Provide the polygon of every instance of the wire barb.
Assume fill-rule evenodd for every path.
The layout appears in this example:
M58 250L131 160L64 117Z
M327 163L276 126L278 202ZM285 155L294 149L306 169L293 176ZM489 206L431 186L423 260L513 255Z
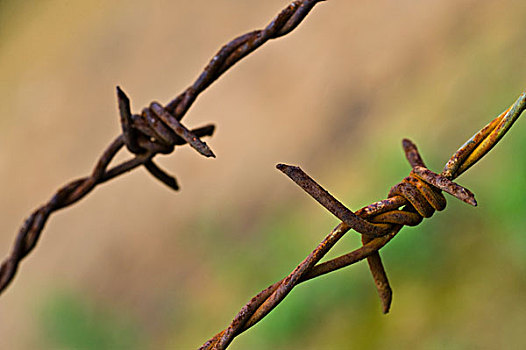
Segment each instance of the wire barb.
M53 212L73 204L93 190L96 186L126 173L142 165L155 178L173 190L178 190L179 186L176 179L154 163L153 159L156 155L173 153L175 147L188 144L204 157L216 157L209 146L199 138L213 135L215 128L212 124L190 130L180 122L199 95L232 66L270 40L286 35L296 28L310 12L315 5L324 0L296 0L288 6L264 29L250 32L234 39L228 43L214 56L194 83L164 107L159 102L153 102L139 114L133 114L129 98L120 87L116 88L122 134L115 139L102 154L91 175L74 181L59 189L49 202L33 212L19 230L10 254L0 265L0 295L12 281L21 262L35 247L46 222ZM108 167L113 158L124 146L136 156L111 168Z
M375 236L383 236L386 232L386 227L376 226L357 216L317 183L300 168L295 166L291 166L284 164L279 164L275 167L284 173L303 189L317 201L334 215L341 220L348 226L360 233Z
M410 175L391 188L387 199L372 204L353 213L298 167L278 163L277 168L285 174L335 216L342 220L304 261L299 264L287 277L266 288L249 301L234 318L230 325L203 344L200 349L225 349L235 337L257 323L279 304L294 287L303 282L367 259L382 305L383 312L387 313L390 309L393 294L379 252L405 225L412 226L418 225L424 218L431 217L435 211L443 210L447 204L442 192L446 192L469 204L476 206L474 195L468 190L452 181L466 169L482 158L504 135L526 107L526 93L523 93L512 107L491 122L470 140L478 140L474 146L469 141L452 156L441 174L436 174L427 168L415 144L406 138L402 143L406 157L412 168ZM326 254L351 227L361 234L363 246L349 253L322 263L318 263ZM383 235L375 236L374 230L368 231L364 227L381 227Z

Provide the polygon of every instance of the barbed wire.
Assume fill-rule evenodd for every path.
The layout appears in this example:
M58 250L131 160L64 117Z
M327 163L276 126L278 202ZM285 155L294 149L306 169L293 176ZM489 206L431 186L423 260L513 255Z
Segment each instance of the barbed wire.
M216 157L211 149L199 138L213 135L215 125L207 125L190 131L180 122L199 95L236 63L268 41L288 34L300 24L316 4L326 0L296 0L279 13L264 29L250 32L236 38L224 45L208 64L194 83L164 107L159 102L153 102L139 114L132 114L129 99L120 87L116 87L122 130L122 134L115 139L102 154L90 176L75 180L59 189L49 201L34 211L25 221L18 232L10 254L0 265L0 294L7 288L14 278L20 263L35 247L46 223L52 213L77 202L89 193L98 185L115 178L140 166L144 166L149 173L169 187L175 190L179 189L176 178L168 174L154 163L154 157L159 154L168 154L174 151L175 146L188 144L204 157ZM135 157L108 169L109 165L116 154L125 146Z
M228 327L203 344L200 349L226 349L234 338L260 321L282 301L294 287L303 282L367 259L382 305L383 312L388 313L392 300L392 291L379 252L404 226L415 226L438 211L445 209L446 201L443 191L471 205L478 205L472 192L452 181L485 155L505 134L526 108L526 91L514 104L472 137L452 156L440 174L435 173L427 168L414 143L406 139L402 143L406 157L412 169L409 175L391 189L387 199L376 202L353 213L298 167L284 164L276 165L280 170L341 221L324 239L288 276L266 288L250 300L235 317ZM57 191L50 201L33 212L20 229L10 254L0 267L0 294L12 281L20 263L35 247L47 220L52 213L77 202L100 184L115 178L140 166L144 166L150 174L174 190L179 189L176 178L168 174L154 163L153 159L156 155L173 153L175 147L188 144L204 157L215 157L214 153L201 137L212 136L215 128L211 124L190 131L180 122L198 96L233 65L268 41L288 34L300 24L316 4L325 0L296 0L279 13L265 29L255 31L239 36L221 48L194 83L164 107L159 102L153 102L139 114L132 114L129 97L117 86L117 94L122 132L108 147L99 159L91 175L71 182ZM349 253L322 263L319 262L351 228L362 235L362 247ZM136 156L108 169L113 158L124 146Z
M452 181L472 166L496 145L526 108L526 92L523 92L514 104L473 136L451 157L440 174L435 173L427 168L414 143L404 138L402 144L406 157L412 168L410 175L391 188L387 199L369 205L353 213L298 167L279 163L276 168L281 171L341 221L307 257L286 277L268 287L252 298L239 312L227 328L217 334L200 347L201 350L218 350L227 348L234 338L254 325L267 315L300 283L367 259L382 305L383 312L388 313L392 300L392 291L379 252L404 226L416 226L425 218L431 217L435 211L440 211L446 208L446 199L441 192L445 192L473 206L477 204L473 193ZM322 263L318 263L351 228L362 235L362 247L344 255Z

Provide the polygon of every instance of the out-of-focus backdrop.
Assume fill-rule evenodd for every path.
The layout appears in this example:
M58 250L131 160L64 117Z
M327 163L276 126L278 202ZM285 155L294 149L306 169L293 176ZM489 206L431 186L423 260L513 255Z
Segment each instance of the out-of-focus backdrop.
M299 165L354 210L385 197L389 189L410 171L400 147L404 136L416 142L430 168L440 172L445 161L470 136L511 104L526 85L525 51L526 7L522 1L502 0L376 1L330 1L319 4L294 33L269 43L237 65L199 98L184 120L189 127L215 122L218 132L208 140L218 159L204 159L186 146L160 162L176 174L183 189L175 194L140 169L100 187L79 203L51 217L35 250L23 263L15 281L0 298L0 349L193 349L227 325L242 305L257 292L284 276L313 249L338 221L274 168L279 161ZM288 2L284 0L105 1L2 0L0 8L0 257L4 259L24 218L64 183L89 173L101 152L120 131L114 88L118 84L130 95L135 112L153 100L166 103L190 84L221 45L240 34L265 26ZM458 180L476 194L480 206L475 209L448 196L448 208L416 228L405 228L382 252L394 290L392 313L384 317L365 262L301 285L262 322L233 342L232 349L376 349L399 348L425 349L526 348L526 233L524 228L526 204L526 121L520 119L505 139L486 158ZM330 256L349 251L360 244L357 233L349 233Z

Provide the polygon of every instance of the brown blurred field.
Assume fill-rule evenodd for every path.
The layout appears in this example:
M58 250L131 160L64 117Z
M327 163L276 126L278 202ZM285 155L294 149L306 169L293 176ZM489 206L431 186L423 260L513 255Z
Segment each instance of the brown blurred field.
M174 194L140 169L98 188L80 203L51 217L35 250L23 263L12 286L0 298L0 349L194 349L224 327L251 296L287 274L338 222L274 168L280 162L299 165L354 210L381 198L410 171L401 151L401 138L408 137L416 142L430 168L439 171L449 157L463 142L516 99L526 86L525 3L511 0L371 1L329 1L319 4L294 33L269 43L236 66L200 97L184 120L192 128L212 121L218 127L215 136L208 140L218 159L204 159L186 146L159 161L177 176L183 190ZM289 2L282 0L106 1L2 0L0 8L0 258L7 256L19 226L27 215L66 182L87 174L106 145L120 132L114 88L118 84L130 95L135 112L153 100L166 103L192 82L220 46L241 33L262 27ZM233 342L231 349L517 349L526 347L526 233L524 228L526 205L526 123L520 119L505 139L486 158L458 181L476 193L479 207L475 209L448 197L448 208L416 228L407 228L382 251L395 294L392 312L383 316L365 262L299 286L269 317ZM346 252L359 244L358 236L351 232L332 255Z

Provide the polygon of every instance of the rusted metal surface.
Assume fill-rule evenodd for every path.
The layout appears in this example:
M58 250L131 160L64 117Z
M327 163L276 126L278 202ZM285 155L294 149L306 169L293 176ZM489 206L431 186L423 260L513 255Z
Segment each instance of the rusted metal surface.
M12 281L22 260L29 254L36 245L47 220L52 213L60 209L73 204L89 193L98 185L119 176L140 166L144 166L149 173L173 190L178 190L179 186L176 179L157 166L152 159L158 154L169 154L178 146L188 143L199 153L206 157L214 157L214 152L199 138L213 135L214 125L208 125L190 131L180 122L198 96L233 65L268 41L288 34L298 26L309 13L315 5L324 0L296 0L289 5L274 18L266 28L241 35L228 43L214 56L194 83L164 107L155 101L140 114L133 114L130 107L130 101L121 88L117 87L117 96L122 132L108 147L103 153L90 176L73 181L57 191L50 201L33 212L19 230L10 254L0 265L0 294L4 291ZM135 156L113 167L108 168L111 161L124 146Z
M523 92L512 106L511 106L472 137L453 155L444 168L443 175L448 178L458 177L460 175L479 160L496 145L518 118L526 107L526 92Z
M478 206L476 201L473 193L467 189L455 183L444 176L435 173L421 166L417 166L412 169L411 175L416 177L421 180L437 189L439 189L450 194L455 197L473 206Z
M289 177L317 201L334 215L350 227L352 227L359 233L377 236L381 236L385 234L387 227L377 226L357 216L318 184L309 176L298 167L285 165L286 164L278 164L277 168Z
M411 141L404 139L403 146L406 157L412 168L410 175L394 186L389 193L388 199L376 202L353 213L331 195L298 167L280 164L276 167L288 176L306 192L342 221L325 238L286 278L271 285L257 295L245 305L226 329L218 333L204 344L200 349L225 349L235 337L258 322L277 306L296 285L305 281L353 264L364 259L368 260L369 267L379 295L384 313L389 311L392 300L392 291L379 252L400 230L404 225L413 226L419 224L423 218L430 217L437 210L443 210L447 202L441 192L444 191L469 204L476 206L474 195L468 190L452 181L466 169L484 156L501 138L526 107L526 93L523 93L515 104L480 131L453 155L440 175L427 169L417 148ZM326 254L351 228L361 233L363 246L349 253L322 263L318 263ZM382 229L380 234L375 230L368 231L364 221ZM469 162L469 166L464 166L465 162Z

